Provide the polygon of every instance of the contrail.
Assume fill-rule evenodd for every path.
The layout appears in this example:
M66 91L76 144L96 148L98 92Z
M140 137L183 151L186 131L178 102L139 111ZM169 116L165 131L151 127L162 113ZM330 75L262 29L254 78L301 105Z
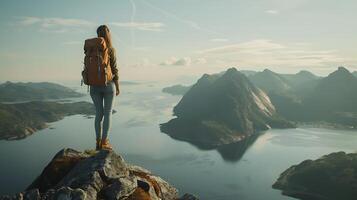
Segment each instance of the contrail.
M129 0L131 4L132 8L132 12L130 20L131 20L131 24L133 24L135 20L136 12L136 5L134 1L135 0ZM131 43L132 49L135 45L135 35L134 28L131 28Z
M194 29L199 30L206 32L210 34L212 34L220 36L224 36L224 35L215 31L214 31L207 29L204 28L197 24L196 22L184 19L181 18L174 14L156 6L152 4L145 0L143 0L143 3L152 8L160 12L165 15L174 19L189 26Z

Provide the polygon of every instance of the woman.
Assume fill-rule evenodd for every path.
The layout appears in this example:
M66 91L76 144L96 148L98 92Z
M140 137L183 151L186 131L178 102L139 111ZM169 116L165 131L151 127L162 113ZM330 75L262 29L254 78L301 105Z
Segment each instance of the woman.
M95 120L96 144L96 150L103 149L111 150L112 148L109 142L108 138L108 134L110 130L111 124L111 118L114 101L115 96L118 96L120 92L119 88L118 79L118 69L117 67L115 50L112 45L111 37L109 29L106 25L102 25L97 28L97 36L105 39L107 47L109 48L109 58L111 70L112 70L113 78L106 86L90 86L90 95L92 99L95 106L96 113Z

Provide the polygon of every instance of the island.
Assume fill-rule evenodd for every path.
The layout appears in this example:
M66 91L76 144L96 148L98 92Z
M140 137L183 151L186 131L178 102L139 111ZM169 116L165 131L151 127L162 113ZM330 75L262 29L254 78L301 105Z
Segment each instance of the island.
M277 181L273 184L273 188L283 190L281 194L304 200L355 200L357 196L357 153L351 153L347 154L344 152L336 152L322 157L316 160L306 160L297 165L292 166L281 174Z
M84 94L77 92L70 88L63 86L59 84L47 82L26 82L28 83L20 82L15 83L8 81L0 85L0 102L21 102L25 101L46 100L54 99L71 98L80 97L84 96Z
M90 150L82 152L72 149L63 149L58 152L41 173L26 190L12 196L8 195L0 196L0 200L11 199L15 200L26 199L67 199L84 200L107 199L147 200L157 200L161 199L170 200L198 200L198 198L190 194L186 194L179 198L177 189L158 176L139 166L133 165L125 162L122 156L112 151L103 150L99 151Z
M222 75L219 74L213 75L204 74L190 89L182 98L179 103L175 106L173 112L176 117L168 122L160 125L161 131L176 139L180 140L187 141L201 148L215 148L222 145L233 144L248 138L254 134L272 128L294 128L294 124L286 120L277 114L275 108L266 93L254 86L251 82L245 75L234 68L230 68Z
M88 102L82 102L64 103L52 102L35 101L31 102L11 104L6 104L0 103L0 140L12 140L21 139L26 137L30 135L39 130L43 129L47 127L47 123L57 121L62 119L66 116L74 115L78 114L87 115L93 115L95 112L93 104Z
M175 85L163 88L162 91L162 92L174 95L183 95L192 87L190 86L186 86L178 84L179 85Z

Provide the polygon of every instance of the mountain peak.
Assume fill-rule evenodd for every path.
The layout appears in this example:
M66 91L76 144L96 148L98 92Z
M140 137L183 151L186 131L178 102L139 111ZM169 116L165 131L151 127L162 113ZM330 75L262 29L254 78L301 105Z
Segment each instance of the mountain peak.
M222 79L229 80L227 79L231 80L235 80L243 77L244 75L244 77L246 76L235 68L233 67L231 68L230 68L223 74Z
M340 66L337 70L329 74L328 77L342 77L353 76L350 72L349 70L344 67Z
M274 73L274 72L266 68L266 69L263 70L264 73Z
M350 73L349 70L342 66L339 66L337 71L343 72L347 72Z
M232 67L228 69L225 73L225 74L230 73L234 73L239 71L234 67Z
M309 71L305 70L301 70L296 74L299 75L311 75L312 73L312 75L314 74Z

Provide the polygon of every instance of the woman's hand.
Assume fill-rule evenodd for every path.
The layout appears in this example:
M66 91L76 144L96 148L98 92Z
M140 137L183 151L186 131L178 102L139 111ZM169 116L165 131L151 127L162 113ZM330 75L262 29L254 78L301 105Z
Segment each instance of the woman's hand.
M119 85L119 81L117 80L114 81L116 90L116 95L117 97L120 93Z

